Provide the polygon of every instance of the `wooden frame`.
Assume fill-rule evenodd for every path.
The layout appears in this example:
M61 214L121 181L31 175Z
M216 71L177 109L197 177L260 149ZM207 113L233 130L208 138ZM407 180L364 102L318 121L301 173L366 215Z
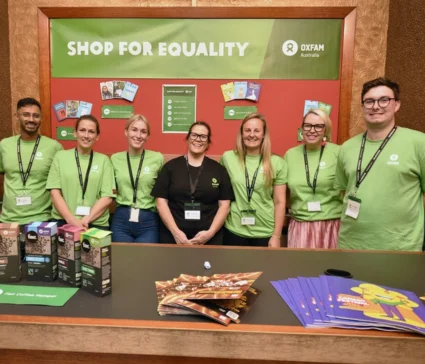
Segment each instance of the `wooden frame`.
M349 138L349 125L351 108L354 42L356 11L355 7L265 7L241 8L235 7L231 8L221 7L216 8L204 7L143 8L121 7L94 7L80 8L60 7L56 8L39 8L38 12L39 26L39 56L40 78L40 100L44 114L43 124L41 126L41 134L51 136L50 73L50 19L55 18L187 18L258 19L277 19L281 18L296 19L343 19L342 53L340 67L340 77L341 83L340 94L338 134L338 144L342 143Z

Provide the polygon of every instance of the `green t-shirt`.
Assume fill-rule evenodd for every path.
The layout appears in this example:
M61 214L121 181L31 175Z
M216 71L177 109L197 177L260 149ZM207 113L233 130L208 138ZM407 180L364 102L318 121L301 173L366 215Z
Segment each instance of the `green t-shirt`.
M226 151L219 162L228 170L236 200L231 202L230 212L225 222L225 226L228 230L237 235L248 238L266 238L272 235L274 228L274 215L273 186L280 185L285 185L287 182L287 169L286 162L280 157L276 155L272 156L271 161L273 176L272 186L268 188L265 187L265 181L262 167L260 166L255 185L250 205L248 203L245 174L245 170L240 162L237 154L233 151ZM251 185L254 174L259 164L260 156L252 156L246 155L246 164L249 176L250 185ZM251 209L255 210L255 225L241 225L242 211L247 209Z
M357 165L362 138L362 134L356 136L347 141L341 148L338 160L335 179L335 187L339 190L346 190L340 229L338 247L344 249L406 250L411 251L420 251L424 240L424 216L423 193L425 189L425 133L399 127L381 153L357 191L356 197L362 200L359 215L357 219L345 215L348 196L355 191ZM383 142L366 140L361 169L362 173L374 154Z
M63 197L68 207L76 218L83 217L75 215L77 206L83 206L82 193L75 156L75 149L58 152L53 161L47 181L46 189L60 189ZM112 165L108 157L103 154L94 152L87 188L84 199L84 206L88 206L92 207L101 197L115 197L115 183ZM81 155L80 153L79 158L83 180L84 182L90 155ZM109 212L107 208L104 213L97 219L90 223L101 226L108 226ZM52 218L59 219L63 218L53 206L52 213Z
M3 222L16 222L22 224L26 224L33 221L46 221L50 219L51 207L51 201L49 191L46 191L46 184L48 173L54 157L57 152L63 148L57 141L41 135L41 137L28 179L24 188L19 168L17 152L17 143L19 136L14 136L3 139L0 143L0 173L4 173L4 190L3 205L0 220ZM27 141L21 140L20 144L23 169L25 175L35 145L35 141ZM31 197L31 205L16 206L16 197L26 194Z
M164 157L161 153L148 150L145 150L145 154L137 188L136 202L135 207L139 209L148 209L156 211L155 202L155 198L151 196L151 191L157 178L158 174L164 163ZM118 205L132 206L133 202L133 187L132 187L129 173L127 159L127 152L119 152L111 156L111 159L114 170L117 187L117 196L116 200ZM130 156L130 160L134 182L136 179L141 156L137 155L138 156Z
M337 159L340 146L330 143L326 143L320 163L315 194L312 189L307 183L304 158L304 145L300 145L288 150L284 157L288 167L288 186L290 193L290 203L292 216L295 220L302 221L314 221L336 219L340 218L342 210L342 200L340 192L334 188L334 182ZM317 150L307 150L307 154L311 186L313 184L314 177L319 163L319 159L321 148ZM308 202L314 202L315 200L320 202L321 211L308 211Z

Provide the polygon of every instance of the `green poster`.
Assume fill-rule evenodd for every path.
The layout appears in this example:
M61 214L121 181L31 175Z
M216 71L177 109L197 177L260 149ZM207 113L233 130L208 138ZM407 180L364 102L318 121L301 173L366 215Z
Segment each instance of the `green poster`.
M302 128L298 128L297 135L298 133L297 137L297 141L299 142L302 142L303 140L303 130Z
M103 105L102 108L102 116L100 117L107 119L126 119L130 117L134 112L134 108L133 106L113 105Z
M0 304L18 304L35 305L58 306L63 306L78 290L78 288L58 287L25 286L19 285L0 285Z
M51 19L51 77L85 78L125 78L234 79L339 79L339 74L342 19L143 19L139 18L119 19L104 19L82 18L80 19Z
M193 124L196 120L196 85L163 85L162 96L162 129L163 133L186 133L189 129L191 124Z
M59 140L76 140L75 136L74 135L74 127L56 127L56 139Z
M240 120L244 119L246 115L250 113L257 112L257 107L255 106L227 106L225 107L224 108L224 119L227 120Z

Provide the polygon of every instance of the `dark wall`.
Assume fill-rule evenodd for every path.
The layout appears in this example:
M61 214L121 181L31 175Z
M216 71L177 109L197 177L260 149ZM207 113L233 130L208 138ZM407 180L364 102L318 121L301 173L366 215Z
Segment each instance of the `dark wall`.
M12 134L11 113L11 99L10 70L9 47L8 11L8 0L0 0L0 86L0 108L1 112L0 117L0 140Z
M400 125L425 132L425 97L424 93L425 81L425 30L424 26L425 14L425 4L424 0L390 0L390 7L387 51L386 76L398 82L401 88L401 108L397 116L397 123Z

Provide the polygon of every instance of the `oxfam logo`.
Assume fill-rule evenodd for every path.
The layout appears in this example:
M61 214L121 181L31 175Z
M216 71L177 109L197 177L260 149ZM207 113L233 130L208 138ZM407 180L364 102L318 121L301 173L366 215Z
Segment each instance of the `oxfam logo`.
M322 161L321 163L320 161L320 167L324 168L326 166L326 162Z
M3 292L4 291L0 289L0 296Z
M216 178L212 178L212 182L215 183L217 183L217 179Z
M228 113L230 116L234 116L235 114L235 110L231 109L231 111L230 109Z
M107 115L111 114L110 113L110 109L106 108L104 110L104 114Z
M288 40L284 42L282 46L282 52L287 56L292 56L296 54L298 50L298 44L293 40Z
M42 155L42 152L37 152L36 155L38 157L42 157L43 153Z
M390 160L393 161L397 161L399 157L397 154L393 154L390 156Z
M66 137L67 135L67 131L66 130L62 130L61 132L61 136Z

